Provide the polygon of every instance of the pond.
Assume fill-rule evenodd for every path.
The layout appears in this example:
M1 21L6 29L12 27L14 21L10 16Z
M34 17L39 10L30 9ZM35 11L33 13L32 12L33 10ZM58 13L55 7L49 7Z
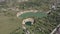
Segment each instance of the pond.
M25 13L19 16L21 18L23 18L34 17L40 18L48 16L47 15L47 14L43 12L35 12L37 13L30 12L26 12L28 13Z
M29 21L25 23L26 25L31 26L31 22Z

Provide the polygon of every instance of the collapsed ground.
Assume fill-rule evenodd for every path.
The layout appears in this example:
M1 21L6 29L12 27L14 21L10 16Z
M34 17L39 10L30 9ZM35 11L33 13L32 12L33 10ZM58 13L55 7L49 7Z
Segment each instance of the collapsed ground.
M0 28L0 34L24 34L25 33L24 30L21 28L21 22L22 22L22 20L20 20L21 19L16 17L16 13L17 13L17 11L14 11L10 9L8 10L7 8L14 8L14 7L17 7L18 9L20 9L20 10L37 9L37 10L48 11L49 10L49 6L48 6L49 4L47 4L48 0L46 0L47 2L45 2L46 3L46 5L43 3L45 1L43 0L39 2L39 0L38 0L38 4L37 1L34 2L34 0L29 2L24 2L20 4L20 3L17 3L15 4L14 2L13 4L9 5L3 3L2 6L0 6L1 8L0 8L0 23L1 25L0 26L1 28ZM53 11L52 12L48 14L48 16L47 17L43 17L43 18L34 18L35 19L35 24L30 27L28 30L30 30L31 31L31 34L34 32L35 34L49 34L58 24L60 24L60 21L59 21L60 20L60 15L59 14L60 12L59 12L60 10L57 10L57 11ZM5 10L2 10L2 8L7 9L6 11ZM40 3L42 3L40 4ZM24 5L24 4L26 4ZM30 7L32 7L30 8ZM41 7L43 7L41 8ZM40 6L41 5L41 6ZM18 7L17 6L18 6Z

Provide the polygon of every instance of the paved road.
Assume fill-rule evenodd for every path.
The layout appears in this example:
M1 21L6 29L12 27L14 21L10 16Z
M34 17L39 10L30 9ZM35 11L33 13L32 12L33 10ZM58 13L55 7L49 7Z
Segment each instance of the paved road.
M60 27L59 27L56 32L56 34L60 34Z
M49 34L53 34L60 33L60 23L59 25Z

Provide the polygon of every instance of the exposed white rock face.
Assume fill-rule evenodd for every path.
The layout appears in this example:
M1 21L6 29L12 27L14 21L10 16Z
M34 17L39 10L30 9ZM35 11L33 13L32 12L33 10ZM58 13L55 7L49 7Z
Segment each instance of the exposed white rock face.
M18 17L23 14L26 13L31 12L35 13L39 11L37 10L24 10L26 11L21 11L17 13L17 17Z
M27 22L31 22L32 26L34 22L34 19L32 18L26 18L28 19L24 19L22 22L22 27L25 31L26 30L25 23ZM28 33L29 34L31 32L27 31L26 34Z
M18 0L18 2L22 2L27 1L29 0Z
M26 27L24 26L21 27L24 29L26 29Z
M31 33L27 30L26 34L30 34Z
M31 22L32 25L34 23L34 19L32 18L26 18L28 19L24 19L22 23L24 26L26 22Z

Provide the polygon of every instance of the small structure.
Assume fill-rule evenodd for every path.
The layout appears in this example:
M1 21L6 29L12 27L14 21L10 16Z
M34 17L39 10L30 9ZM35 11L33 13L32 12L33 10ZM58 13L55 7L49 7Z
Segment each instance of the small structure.
M53 10L56 10L56 5L53 4L52 7Z

